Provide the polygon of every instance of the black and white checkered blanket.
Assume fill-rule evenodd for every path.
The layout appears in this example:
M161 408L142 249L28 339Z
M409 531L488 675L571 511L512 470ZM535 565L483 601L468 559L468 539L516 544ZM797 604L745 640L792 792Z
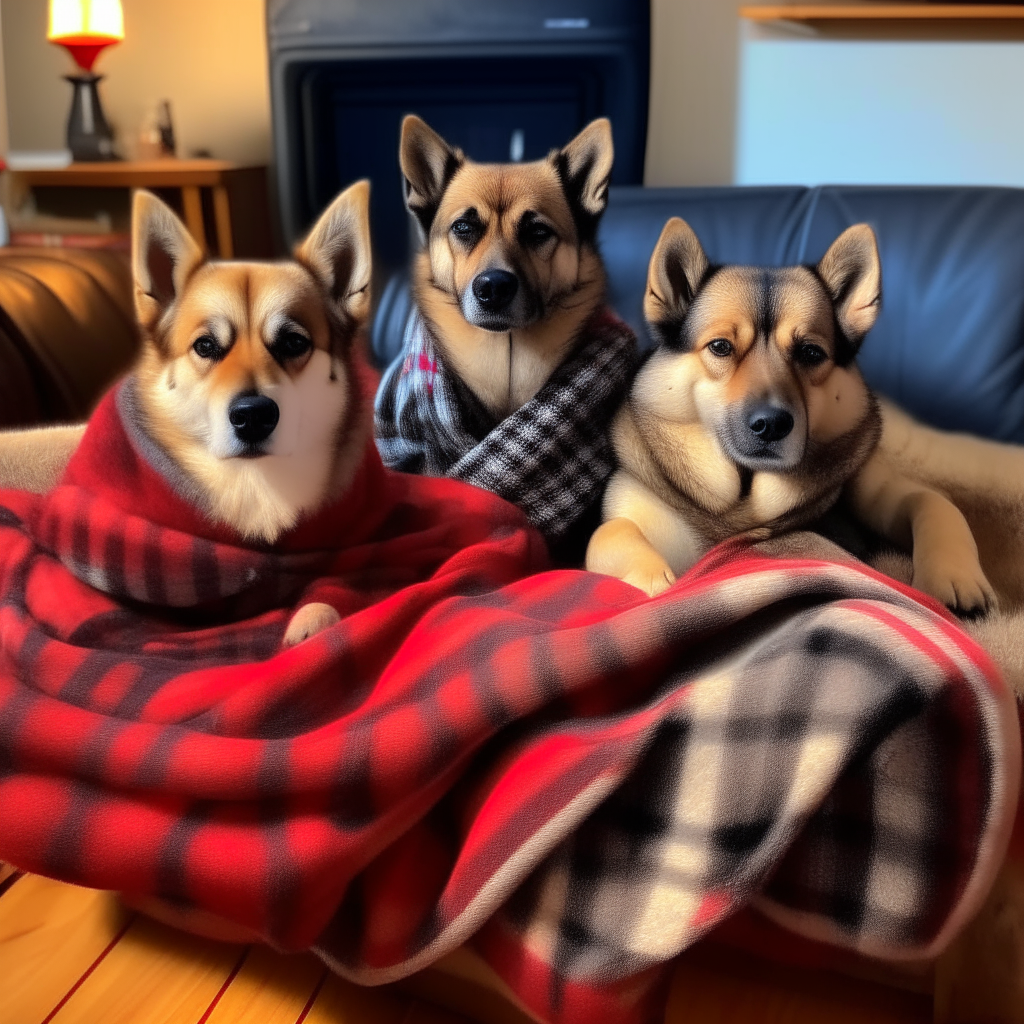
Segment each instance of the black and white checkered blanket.
M604 307L586 322L573 354L561 364L533 398L506 418L498 422L446 365L424 319L415 314L407 324L402 353L385 373L375 403L375 432L381 457L388 467L407 472L458 479L492 491L519 506L549 541L559 541L598 504L615 463L607 432L610 421L625 394L637 363L637 343L630 328Z

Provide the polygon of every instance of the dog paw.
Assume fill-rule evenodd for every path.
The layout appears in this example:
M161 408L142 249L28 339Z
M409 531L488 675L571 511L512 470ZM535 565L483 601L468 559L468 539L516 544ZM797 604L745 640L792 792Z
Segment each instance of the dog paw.
M340 621L340 616L334 608L324 603L316 602L302 606L292 617L284 634L282 646L287 647L295 646Z
M982 618L997 607L997 601L995 593L977 562L970 563L952 562L943 563L932 560L927 564L914 569L913 586L939 600L959 616L967 618Z
M667 565L656 567L645 567L633 569L622 579L627 583L641 590L650 597L657 596L665 591L675 582L677 577Z

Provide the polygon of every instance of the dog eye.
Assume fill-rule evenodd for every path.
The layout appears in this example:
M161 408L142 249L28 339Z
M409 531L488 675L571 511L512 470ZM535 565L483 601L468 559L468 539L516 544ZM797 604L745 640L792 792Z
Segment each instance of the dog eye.
M201 358L205 360L219 359L223 353L217 341L211 335L203 335L196 340L192 346L193 351Z
M732 354L733 350L732 344L727 340L723 338L719 338L711 341L707 347L713 354L719 357L726 357Z
M473 222L464 218L460 218L453 223L451 227L451 231L459 240L469 242L474 240L478 235L478 226Z
M307 353L312 347L312 341L305 335L295 330L286 330L279 335L271 348L271 352L278 361L285 361L299 358Z
M801 343L796 346L794 350L794 359L800 364L811 367L821 365L828 357L827 352L821 347L815 344L809 343Z
M537 221L533 221L523 227L520 234L521 240L524 244L538 246L543 244L553 237L555 233L553 229L543 222Z

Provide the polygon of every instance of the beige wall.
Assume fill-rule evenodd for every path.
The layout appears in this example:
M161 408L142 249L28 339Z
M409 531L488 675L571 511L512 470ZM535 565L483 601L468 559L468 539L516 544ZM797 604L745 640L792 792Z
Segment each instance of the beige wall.
M101 86L104 108L129 153L147 109L164 97L171 100L180 156L208 148L214 156L245 162L266 162L270 155L269 101L263 0L124 0L126 41L102 54L95 69L108 77ZM47 0L0 0L11 149L50 149L62 147L70 103L70 86L60 78L75 68L67 52L46 42Z
M102 87L105 108L129 150L146 109L163 97L171 100L181 155L202 148L229 160L265 162L270 156L269 102L262 0L123 0L127 40L103 54L96 69L108 77ZM737 0L652 0L652 78L647 166L648 184L723 184L732 181L738 52ZM45 41L47 0L0 0L11 148L48 150L62 146L71 88L59 77L73 68L69 55Z
M652 0L651 92L645 182L649 185L708 185L729 184L733 181L739 53L738 0Z

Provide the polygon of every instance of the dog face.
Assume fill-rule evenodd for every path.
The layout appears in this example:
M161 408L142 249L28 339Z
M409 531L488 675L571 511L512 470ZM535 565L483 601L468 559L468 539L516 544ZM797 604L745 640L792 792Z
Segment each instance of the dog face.
M355 424L358 403L351 366L352 340L369 313L370 256L367 183L360 182L339 195L288 263L208 262L172 211L149 193L137 193L133 210L133 269L136 311L144 336L144 350L137 373L139 399L151 434L197 491L197 496L214 518L229 523L247 537L272 542L303 513L312 511L337 490L345 456L362 447Z
M594 121L566 146L544 160L521 164L486 165L473 163L413 115L403 121L400 160L405 180L407 204L423 231L429 258L432 285L452 297L466 323L490 332L520 331L546 318L553 309L569 302L579 286L584 249L592 248L597 222L605 207L613 157L610 123L605 118Z
M855 428L866 417L871 397L853 361L862 340L878 315L882 274L874 234L868 225L853 225L836 240L816 268L711 267L692 229L677 217L665 226L650 262L644 314L661 344L636 381L633 397L665 421L702 425L731 463L750 472L784 473L801 467L811 447L819 449Z

